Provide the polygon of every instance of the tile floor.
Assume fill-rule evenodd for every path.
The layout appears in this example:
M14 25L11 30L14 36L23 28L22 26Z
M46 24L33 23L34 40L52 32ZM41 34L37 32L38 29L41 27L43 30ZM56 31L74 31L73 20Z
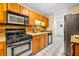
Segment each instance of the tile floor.
M57 37L54 43L51 44L46 47L42 50L40 51L36 54L33 56L65 56L64 53L64 41L63 37Z

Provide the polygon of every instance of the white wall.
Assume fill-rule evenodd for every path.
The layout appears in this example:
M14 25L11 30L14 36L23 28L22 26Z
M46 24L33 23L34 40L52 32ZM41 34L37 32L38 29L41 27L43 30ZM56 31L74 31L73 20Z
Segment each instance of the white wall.
M54 14L48 16L49 20L49 25L47 29L47 30L52 31L53 29L54 18Z
M54 14L48 16L49 20L49 25L47 29L48 31L52 31L52 35L54 30L53 28L54 20ZM52 37L54 36L53 34ZM53 41L53 40L52 39L52 41Z
M55 38L58 36L62 36L64 38L64 15L67 15L68 14L66 10L60 10L62 11L57 11L57 12L53 14L48 16L49 20L49 28L48 26L47 30L51 30L53 34L53 41L57 40ZM62 23L63 27L60 27L60 23L61 25Z

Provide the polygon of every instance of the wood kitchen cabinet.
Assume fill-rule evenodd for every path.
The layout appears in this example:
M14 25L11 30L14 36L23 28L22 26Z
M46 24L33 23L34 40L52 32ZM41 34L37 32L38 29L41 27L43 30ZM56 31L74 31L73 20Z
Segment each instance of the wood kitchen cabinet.
M5 3L0 3L0 23L6 23L6 16L7 4Z
M19 13L19 4L17 3L8 3L8 10L18 13Z
M40 49L43 49L45 46L45 42L44 44L45 40L44 35L45 34L40 35L39 39L40 37Z
M35 54L42 49L48 45L48 34L39 34L41 35L37 35L33 36L32 41L32 53Z
M6 54L6 36L5 32L6 26L4 25L0 25L0 56L5 56Z
M28 8L21 5L19 5L19 13L24 15L29 16L29 12L30 10Z
M7 10L7 3L0 3L0 10L4 11Z
M46 36L44 36L45 38L45 42L44 43L46 47L48 44L48 34L44 34Z
M5 16L6 16L4 11L0 10L0 23L6 23L6 21Z
M72 42L73 46L71 44L71 55L74 56L79 56L79 44L77 43L73 43Z
M5 46L6 48L5 42L0 42L0 56L5 56L6 54L6 49Z
M45 26L46 27L48 27L48 22L49 24L48 19L47 17L46 17L44 18Z
M75 56L79 56L79 44L75 44L75 48L74 51L75 49L74 53L75 51Z
M43 16L42 18L42 22L45 24L42 26L47 27L48 27L48 18Z
M0 43L0 56L3 56L4 54L4 44L2 43Z
M37 53L40 49L40 45L38 44L40 44L40 40L39 36L33 36L32 41L32 52L33 54Z
M41 26L46 27L48 27L48 18L44 16L40 15L40 19L42 23L41 22Z
M36 15L37 15L34 11L30 10L29 19L29 24L31 25L35 25Z

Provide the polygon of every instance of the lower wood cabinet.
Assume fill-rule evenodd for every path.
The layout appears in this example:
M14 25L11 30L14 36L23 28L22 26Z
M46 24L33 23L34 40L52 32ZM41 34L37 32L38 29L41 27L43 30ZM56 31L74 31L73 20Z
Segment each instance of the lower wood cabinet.
M39 35L33 36L32 41L32 53L35 54L46 46L48 45L48 34L43 34Z
M45 47L44 42L45 42L44 35L43 33L41 36L40 34L40 49L43 49Z
M0 25L0 56L5 56L6 54L6 41L5 28L6 28L5 25Z
M5 46L6 46L4 42L1 42L0 45L0 56L5 56L6 54L6 50Z
M39 36L33 36L32 41L32 53L34 54L38 52L39 50L39 46L40 48L39 44L39 42L40 44L39 39L40 41Z
M79 56L79 43L72 43L71 46L71 55L74 56Z
M45 42L44 43L46 47L48 44L48 34L45 34Z
M79 56L79 44L75 44L74 48L75 47L75 49L74 49L75 51L75 56Z

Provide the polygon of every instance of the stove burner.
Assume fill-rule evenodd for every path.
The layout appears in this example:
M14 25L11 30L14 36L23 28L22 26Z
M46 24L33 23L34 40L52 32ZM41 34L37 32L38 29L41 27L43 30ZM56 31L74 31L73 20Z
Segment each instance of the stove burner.
M6 34L7 38L6 36L7 40L7 44L10 44L23 41L28 40L32 38L31 36L26 34L25 30L7 30Z

